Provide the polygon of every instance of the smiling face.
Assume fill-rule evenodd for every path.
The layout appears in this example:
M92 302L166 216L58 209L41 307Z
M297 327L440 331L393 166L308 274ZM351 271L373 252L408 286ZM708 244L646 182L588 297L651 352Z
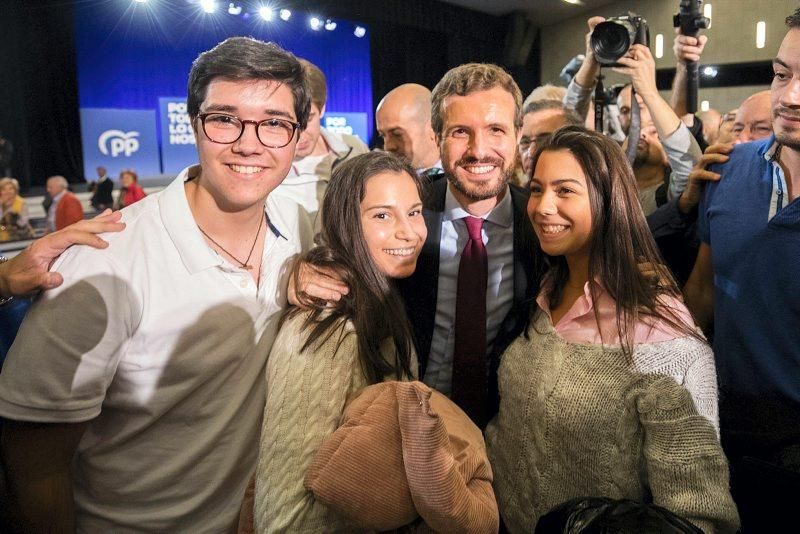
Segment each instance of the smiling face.
M567 150L546 150L540 155L536 165L531 183L531 195L528 205L528 214L542 249L545 253L552 256L581 257L588 259L592 226L591 207L586 175L575 157Z
M207 190L219 206L228 211L241 211L263 203L268 194L283 181L288 172L294 155L297 138L297 132L286 147L278 148L266 148L257 137L254 124L247 124L241 137L231 145L212 142L205 134L198 118L193 122L202 172L197 179L197 186ZM200 112L218 111L236 116L243 120L261 121L270 118L278 118L296 122L292 91L285 85L263 80L237 81L214 79L208 86L205 99L200 106Z
M442 106L443 121L440 142L443 167L452 187L453 194L462 206L490 199L489 210L501 198L513 173L518 141L518 135L515 128L516 105L513 96L500 86L488 90L476 91L464 96L450 95L444 99Z
M773 62L773 68L775 73L771 87L771 101L773 117L773 126L778 142L795 150L800 150L800 29L794 28L789 30L782 42L776 58Z
M404 278L413 274L420 251L427 235L427 231L422 214L422 204L416 184L412 178L404 172L382 172L370 177L366 182L364 197L360 204L361 224L368 250L374 263L382 273L391 278Z

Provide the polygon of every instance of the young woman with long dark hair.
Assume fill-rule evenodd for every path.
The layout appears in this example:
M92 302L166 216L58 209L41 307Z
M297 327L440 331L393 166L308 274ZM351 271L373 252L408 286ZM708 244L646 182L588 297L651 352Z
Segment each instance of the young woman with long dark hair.
M298 298L309 307L291 309L285 316L267 363L267 396L256 480L254 516L256 532L350 532L354 529L303 488L303 478L323 440L335 431L347 402L364 387L385 380L413 379L416 374L416 361L410 328L402 301L394 289L392 279L412 275L427 232L422 214L421 183L411 166L389 153L373 152L345 161L334 170L322 206L321 245L308 252L304 259L311 266L335 271L351 290L342 299L327 306L301 294Z
M727 463L718 440L717 388L713 352L697 330L679 295L678 287L672 278L655 282L639 270L640 263L662 264L638 201L635 179L619 145L604 136L574 125L557 130L533 155L529 217L549 264L526 335L518 338L504 354L499 371L500 411L487 430L487 443L495 477L495 490L503 519L510 532L531 532L540 517L557 505L572 498L593 496L653 502L683 517L708 532L735 532L739 519L729 492Z

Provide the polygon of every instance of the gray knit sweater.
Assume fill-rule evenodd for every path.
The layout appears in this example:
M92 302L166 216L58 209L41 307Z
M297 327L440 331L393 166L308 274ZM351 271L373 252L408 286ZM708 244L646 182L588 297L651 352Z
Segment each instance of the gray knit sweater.
M636 345L632 356L626 358L618 347L565 342L555 331L547 315L540 311L530 329L530 340L520 336L505 352L499 371L500 412L487 429L487 446L495 477L495 489L502 518L511 532L531 532L540 517L557 505L574 497L597 496L651 501L693 522L706 532L735 532L740 521L729 491L728 467L718 439L717 390L713 353L706 343L687 337L661 342Z
M267 393L256 477L254 515L255 531L259 533L287 532L296 533L351 533L360 531L345 519L319 501L303 486L303 479L323 441L337 429L346 405L358 392L369 384L360 364L355 329L351 322L336 325L320 337L320 342L302 351L308 333L303 324L309 314L298 314L284 323L272 347L266 369ZM394 357L394 346L387 340L382 347L382 353L390 362ZM417 363L415 355L411 362L412 379L417 376Z

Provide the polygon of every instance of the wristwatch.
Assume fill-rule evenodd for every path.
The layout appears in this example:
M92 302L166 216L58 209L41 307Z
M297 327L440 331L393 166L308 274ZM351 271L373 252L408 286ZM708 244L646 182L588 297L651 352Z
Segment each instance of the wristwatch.
M1 307L7 304L13 300L14 300L14 296L2 296L4 297L0 297L0 307ZM2 255L0 255L0 264L2 264L10 260L6 257Z

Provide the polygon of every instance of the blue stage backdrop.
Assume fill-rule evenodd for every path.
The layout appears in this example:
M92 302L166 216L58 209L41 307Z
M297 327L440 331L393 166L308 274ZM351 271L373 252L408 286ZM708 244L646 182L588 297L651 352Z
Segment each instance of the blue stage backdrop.
M174 173L186 162L192 143L184 137L179 143L170 143L170 125L173 135L182 128L180 120L169 122L168 105L173 102L173 111L179 112L179 103L185 99L187 78L192 61L202 52L229 36L242 35L272 41L319 66L328 78L328 113L332 119L331 130L350 128L367 143L373 116L369 44L369 34L353 35L358 23L337 19L335 30L311 30L309 17L317 16L325 22L323 13L292 12L288 21L282 20L276 8L270 22L258 15L259 1L217 1L216 13L203 13L199 1L152 0L143 3L127 0L89 0L75 4L76 40L80 108L95 108L158 111L160 162L165 173ZM85 158L86 177L94 177L94 164ZM242 11L235 15L227 12L230 4ZM130 130L123 123L114 127L124 132ZM90 125L82 124L82 129L95 129Z
M110 176L116 176L124 169L133 169L141 176L151 176L160 174L159 153L156 132L155 112L151 110L138 110L91 108L81 108L80 112L85 173L87 177L97 177L93 171L98 165L106 168Z

